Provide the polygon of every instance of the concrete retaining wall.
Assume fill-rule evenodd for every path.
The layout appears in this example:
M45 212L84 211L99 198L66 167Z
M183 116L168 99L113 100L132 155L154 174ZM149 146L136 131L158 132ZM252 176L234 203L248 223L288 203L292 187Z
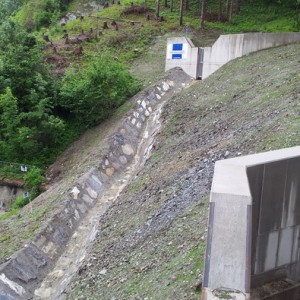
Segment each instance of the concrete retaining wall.
M59 199L62 208L44 226L32 242L10 257L7 262L0 265L0 300L23 299L32 299L34 292L46 275L51 269L56 261L63 252L65 246L80 222L111 185L114 177L117 174L121 176L123 171L128 167L136 154L142 139L147 120L151 114L155 113L156 107L176 92L180 90L191 81L191 78L185 74L182 70L174 69L167 74L163 80L135 96L131 100L135 105L134 109L120 122L120 126L109 140L109 150L105 153L101 153L102 160L95 162L95 167L81 177L75 185L71 187L68 192Z
M200 48L204 50L203 57L203 64L198 57L199 49L193 45L190 39L184 38L185 37L168 39L167 44L167 50L165 70L168 70L174 67L180 67L190 76L195 79L199 78L204 79L208 77L226 63L234 59L257 51L300 41L300 33L246 33L244 34L237 34L221 35L212 47ZM172 45L184 44L182 51L173 51ZM182 53L182 58L176 58L177 53ZM175 54L175 58L171 56Z
M238 299L249 299L251 288L281 278L288 278L294 280L300 280L300 245L299 241L300 223L300 147L294 147L275 151L220 161L216 163L211 192L209 226L203 287L203 299L219 299L216 295L216 290L234 291Z
M212 47L204 47L204 55L202 79L205 79L226 63L236 58L261 50L300 41L300 33L247 33L243 34L239 34L221 35Z

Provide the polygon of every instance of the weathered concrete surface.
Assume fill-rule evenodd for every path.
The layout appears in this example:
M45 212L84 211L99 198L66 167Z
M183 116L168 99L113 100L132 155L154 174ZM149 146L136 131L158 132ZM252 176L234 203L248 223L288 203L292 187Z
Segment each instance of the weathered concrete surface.
M74 186L70 187L69 192L60 198L61 208L43 227L38 235L33 238L32 242L9 258L7 262L0 266L0 299L32 299L35 293L36 299L51 299L53 291L49 291L48 286L39 288L40 284L64 252L66 246L75 231L84 219L89 218L89 211L105 198L104 206L97 207L102 210L108 207L112 199L104 194L113 187L114 180L122 179L137 153L148 155L149 148L143 147L141 140L154 138L156 124L157 112L166 100L191 82L191 78L185 74L182 70L174 69L155 85L141 92L131 99L135 106L124 119L120 120L120 125L112 136L107 138L107 152L101 154L101 160L94 162L95 166L87 173L80 178ZM93 233L92 228L88 229L87 235ZM151 126L146 121L151 119Z
M221 35L212 47L204 47L204 55L202 79L205 79L226 63L236 58L261 50L300 41L300 33L247 33L243 34L239 34Z
M167 44L167 49L165 69L166 71L176 67L180 67L190 76L195 79L199 78L204 79L208 77L226 63L236 58L261 50L300 41L300 33L253 33L237 34L221 35L213 45L212 47L204 47L203 62L202 66L200 67L199 49L195 47L190 39L184 37L172 38L168 39ZM182 51L174 51L171 46L182 43L183 47ZM172 57L173 54L182 54L181 58ZM198 68L202 69L202 74L198 74Z
M216 162L211 192L209 226L203 287L203 299L215 299L212 290L222 290L239 292L246 300L250 295L250 288L280 278L300 279L299 258L299 244L298 240L300 220L300 146L286 149L220 161Z

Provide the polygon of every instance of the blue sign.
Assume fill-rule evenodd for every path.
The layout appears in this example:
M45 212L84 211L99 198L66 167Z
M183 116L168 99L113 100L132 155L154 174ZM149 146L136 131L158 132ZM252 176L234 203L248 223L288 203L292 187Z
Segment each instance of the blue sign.
M182 51L183 49L183 44L173 44L173 51Z
M172 59L182 59L182 54L172 54Z

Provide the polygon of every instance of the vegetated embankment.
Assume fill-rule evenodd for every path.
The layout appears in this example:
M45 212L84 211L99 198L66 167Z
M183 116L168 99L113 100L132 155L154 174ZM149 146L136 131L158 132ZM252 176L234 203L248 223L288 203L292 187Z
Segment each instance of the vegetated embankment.
M180 70L173 70L156 84L141 92L131 99L133 107L115 126L115 131L103 140L102 151L92 163L93 167L68 186L59 182L68 189L58 196L59 203L56 209L36 235L19 251L7 258L7 261L0 266L0 293L1 299L31 299L34 294L39 299L57 299L74 273L78 271L77 267L85 255L86 248L95 235L95 228L98 218L104 213L137 170L149 155L155 137L160 126L159 120L163 104L169 98L191 82L191 78ZM42 195L36 201L41 201L46 196ZM39 285L45 277L47 278L39 288ZM50 190L46 195L49 198Z
M300 139L300 85L299 62L300 43L262 51L235 60L224 66L206 80L197 82L176 96L172 97L164 107L162 118L163 126L155 143L153 153L135 179L131 181L115 202L100 219L96 239L74 280L66 291L65 297L69 299L199 299L205 248L208 193L213 173L213 167L216 160L269 150L299 145Z

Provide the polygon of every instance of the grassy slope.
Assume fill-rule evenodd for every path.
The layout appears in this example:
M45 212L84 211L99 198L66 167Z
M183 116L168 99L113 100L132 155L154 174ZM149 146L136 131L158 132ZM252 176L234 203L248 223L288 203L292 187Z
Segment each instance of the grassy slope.
M202 272L207 211L207 201L214 162L219 159L261 151L299 145L300 139L299 101L300 95L299 58L300 44L262 51L233 61L202 82L197 82L166 104L164 115L164 125L152 156L138 176L120 197L101 222L97 240L83 266L81 274L74 281L69 299L140 299L199 299L199 290L196 285L200 280ZM108 270L104 276L98 273L104 268Z

